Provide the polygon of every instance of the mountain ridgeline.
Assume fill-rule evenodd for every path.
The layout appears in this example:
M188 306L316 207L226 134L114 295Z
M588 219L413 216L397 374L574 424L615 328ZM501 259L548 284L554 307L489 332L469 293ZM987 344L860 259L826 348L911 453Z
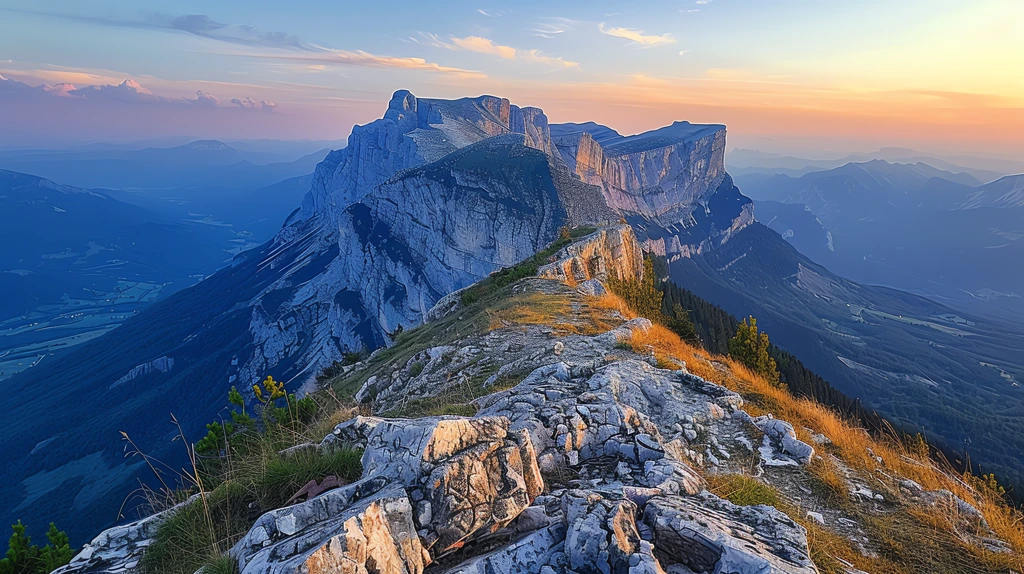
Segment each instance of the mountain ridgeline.
M354 128L346 148L330 153L317 167L308 193L273 240L236 256L230 265L195 286L153 305L111 332L8 380L9 407L0 417L8 431L0 451L8 462L0 472L0 522L20 518L34 525L54 520L79 541L116 520L125 495L151 474L140 457L122 458L121 430L148 455L177 469L185 454L167 417L172 412L189 440L197 440L233 385L245 392L268 374L294 388L313 388L318 373L348 353L388 346L394 333L422 323L440 299L534 255L558 238L560 228L628 221L647 251L665 257L671 280L736 315L754 314L777 342L845 391L887 414L955 443L969 436L976 451L1001 469L1020 470L1020 461L1006 452L1024 449L1024 430L1011 411L1022 408L1020 395L985 370L968 368L1000 338L1017 341L1021 335L1003 331L984 336L984 325L975 321L968 350L957 328L937 322L948 310L932 302L898 292L862 286L835 276L798 253L778 235L754 221L753 203L741 194L724 168L725 127L682 122L631 137L595 124L550 124L542 111L490 96L453 100L423 99L403 90L395 93L382 119ZM993 404L1003 405L988 431L970 423Z
M967 174L942 171L922 163L901 164L875 160L794 177L753 173L738 178L744 193L755 200L757 217L817 263L842 276L861 282L885 285L925 295L968 312L1016 322L1024 315L1024 271L1018 263L1024 259L1024 176L1006 176L984 185Z

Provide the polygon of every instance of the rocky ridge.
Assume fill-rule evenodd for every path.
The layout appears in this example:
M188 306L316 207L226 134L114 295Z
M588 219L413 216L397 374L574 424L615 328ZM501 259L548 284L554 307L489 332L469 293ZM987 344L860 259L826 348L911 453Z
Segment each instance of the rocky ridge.
M657 329L648 319L627 317L601 303L608 273L643 274L632 255L640 249L627 225L598 230L561 250L541 273L564 276L526 279L511 286L508 296L540 307L553 301L564 303L554 321L522 321L498 312L487 329L469 331L448 344L358 364L342 375L346 381L367 374L358 393L377 416L358 416L339 424L319 442L293 446L325 453L346 445L362 448L362 478L302 502L265 512L229 551L240 573L272 572L489 573L495 572L718 573L816 572L806 526L778 509L764 504L741 506L712 494L709 482L720 476L747 474L801 502L807 519L851 540L865 556L877 555L879 543L866 535L862 516L804 489L816 457L831 458L828 436L808 431L815 446L799 439L794 426L769 414L749 415L743 396L690 372L682 362L666 369L654 355L630 342ZM135 572L159 524L178 508L101 534L60 573ZM913 481L901 480L898 487L917 505L952 504L963 518L963 532L978 532L977 543L1004 551L974 507L947 491L927 491ZM477 413L473 416L434 415L405 418L395 416L413 402L476 385L483 385L477 397L466 396ZM884 517L894 502L871 488L876 479L844 466L851 499ZM471 310L457 307L440 314L423 329L457 322ZM584 323L608 326L591 330L577 328ZM837 572L858 573L849 563ZM576 268L575 257L591 264Z

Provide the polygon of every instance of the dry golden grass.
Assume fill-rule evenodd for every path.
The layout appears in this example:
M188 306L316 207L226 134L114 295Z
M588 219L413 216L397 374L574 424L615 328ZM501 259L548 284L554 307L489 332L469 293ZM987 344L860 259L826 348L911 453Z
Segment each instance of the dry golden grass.
M620 297L610 292L606 292L605 294L598 296L586 298L586 304L595 309L606 311L613 311L619 313L624 319L634 319L636 315Z
M705 350L694 347L685 343L674 332L659 324L654 324L648 331L634 330L629 340L623 342L630 346L636 353L647 354L652 351L659 364L671 364L669 358L684 362L688 371L707 380L722 383L725 375L714 366L711 356Z
M928 490L948 490L979 509L995 534L1010 545L1014 552L1001 555L979 549L962 541L954 508L916 506L908 513L924 530L943 537L971 555L977 562L998 569L1012 565L1019 569L1024 566L1024 515L1007 504L998 493L971 487L969 478L958 474L951 468L930 459L925 445L910 446L895 438L876 438L826 407L810 399L793 397L787 390L775 387L734 361L725 359L733 376L727 378L725 385L745 395L755 394L770 401L775 415L795 425L798 435L807 435L804 426L826 435L833 443L828 449L867 480L874 477L873 488L887 492L890 498L901 498L896 482L901 478L909 478ZM838 470L822 456L818 464L812 465L811 470L834 489L845 488L845 482ZM881 457L881 464L873 457Z
M752 417L770 413L793 424L800 439L811 443L809 428L828 437L832 442L808 469L828 492L829 503L860 518L883 553L879 557L867 557L851 545L850 540L827 527L806 519L805 513L785 500L779 506L807 529L812 557L822 572L845 572L841 559L858 568L875 573L960 572L1006 572L1024 569L1024 517L993 491L974 488L966 478L930 459L925 444L909 446L896 438L874 437L828 407L810 399L794 397L786 389L777 387L727 357L715 356L688 344L663 325L656 324L647 331L635 330L624 344L639 354L653 354L659 365L675 369L678 361L685 362L687 371L740 393L747 401L744 408ZM621 298L611 293L597 297L587 297L574 308L563 295L532 294L518 297L510 306L490 313L491 329L520 324L543 324L565 333L591 334L603 332L636 315ZM923 506L906 501L897 484L903 477L913 480L928 490L947 489L979 509L995 534L1010 545L1012 553L996 554L966 541L954 509ZM871 485L872 489L886 494L889 501L903 501L885 517L859 512L847 493L847 480L836 459ZM719 484L718 488L736 488L736 482Z
M831 409L811 399L795 397L783 388L776 387L730 358L714 356L685 342L664 326L656 324L647 331L636 330L624 343L640 354L653 353L659 364L672 365L671 359L685 362L688 371L707 380L718 383L742 394L748 401L744 408L753 416L770 413L793 424L801 440L812 442L807 427L830 438L832 445L825 450L870 483L873 489L887 494L890 501L904 499L898 488L899 479L910 478L927 490L947 489L980 510L994 533L1014 550L1010 553L997 554L968 543L960 533L957 518L949 508L908 505L895 513L892 520L871 520L882 543L891 554L870 560L852 549L848 540L817 524L794 515L808 530L812 543L812 552L823 571L843 571L835 556L873 572L918 572L920 568L931 568L936 572L1021 570L1024 566L1024 515L1007 504L998 493L972 487L969 481L949 467L930 459L925 444L909 446L896 438L874 437ZM836 505L848 507L847 480L829 455L816 457L809 470L831 491ZM911 547L916 537L924 546L943 550L943 556L953 550L970 559L973 571L956 560L949 569L934 566L944 560L949 563L952 558L937 558L935 562L917 560ZM611 294L587 299L594 308L618 311L625 319L636 316L619 297ZM880 464L874 456L883 458Z
M563 295L538 293L535 292L514 297L499 309L487 310L490 330L523 325L541 325L550 327L557 336L576 335L594 335L608 331L621 324L622 320L611 312L616 311L625 318L633 317L625 303L615 295L589 298L576 303Z
M500 308L487 311L489 322L489 329L493 330L515 325L545 325L549 326L562 325L565 329L565 318L571 316L571 304L563 297L538 293L532 293L514 297Z

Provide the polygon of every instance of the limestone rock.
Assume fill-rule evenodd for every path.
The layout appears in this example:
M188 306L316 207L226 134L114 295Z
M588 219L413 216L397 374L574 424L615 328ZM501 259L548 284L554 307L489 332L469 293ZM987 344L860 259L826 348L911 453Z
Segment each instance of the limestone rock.
M577 291L583 295L600 297L608 293L607 289L601 281L597 279L589 279L577 285Z
M509 431L509 421L501 417L474 418L438 417L411 420L358 417L338 426L322 448L341 442L363 446L363 479L348 486L331 490L307 501L264 514L232 551L242 572L325 572L365 568L371 556L380 572L417 574L433 559L457 549L471 539L505 527L533 502L544 488L530 436L524 431Z
M674 564L681 564L696 572L725 572L737 574L799 573L804 574L816 574L817 570L809 558L805 529L775 509L767 506L740 507L706 493L696 497L654 497L646 506L643 521L653 532L654 553L664 568L669 568Z
M304 503L278 510L263 516L231 553L238 561L241 574L280 572L306 572L311 573L376 571L382 574L420 574L431 559L421 544L414 525L412 506L403 488L395 485L361 500L358 496L363 485L356 485L331 491Z
M128 524L117 526L104 531L89 543L73 558L69 564L55 570L53 574L108 574L136 572L145 550L151 543L159 527L163 523L184 506L196 500L197 496L193 496L188 500L169 509Z
M626 224L602 229L565 247L555 255L557 261L538 268L538 276L572 282L587 282L593 279L603 281L611 278L620 280L624 279L639 278L643 276L643 253L630 226ZM596 291L596 287L590 284L592 289Z
M764 444L760 450L765 461L768 465L782 466L795 463L787 460L789 456L794 462L803 465L809 464L814 455L814 447L796 438L795 428L789 423L768 416L750 417L743 412L740 417L749 421L765 433ZM778 452L788 456L777 456Z

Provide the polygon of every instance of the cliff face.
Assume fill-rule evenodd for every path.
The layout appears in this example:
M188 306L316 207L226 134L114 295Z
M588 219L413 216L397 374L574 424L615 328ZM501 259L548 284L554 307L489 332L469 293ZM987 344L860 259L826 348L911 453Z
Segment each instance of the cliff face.
M565 124L552 126L553 143L566 167L582 181L600 188L608 205L620 212L635 228L646 249L673 260L698 254L714 248L754 221L752 203L739 192L724 169L726 131L724 126L676 122L670 126L626 138L598 124ZM592 135L599 134L600 144Z
M587 132L578 127L556 129L555 145L566 164L584 181L602 188L609 205L626 212L666 221L690 211L697 205L706 201L714 193L725 177L724 159L726 136L725 126L692 125L686 122L676 122L670 126L635 136L603 137L601 145Z
M301 211L276 240L281 244L311 241L310 254L268 289L277 306L255 305L250 329L256 352L242 364L238 378L252 381L281 364L295 363L314 371L348 351L387 345L389 332L421 323L427 311L443 296L531 255L552 240L559 226L605 222L624 217L658 227L664 222L685 227L707 217L715 193L730 190L724 170L725 129L721 126L700 126L682 122L637 136L624 137L586 125L550 126L541 109L519 107L493 96L449 101L417 98L405 90L394 94L383 119L355 128L346 149L333 153L320 165ZM718 227L699 227L666 239L642 238L655 252L675 254L704 249L728 237L729 229L746 225L750 212L719 214ZM599 133L603 143L597 143L584 128Z
M643 277L643 252L631 227L626 224L600 230L589 236L564 248L555 255L556 261L539 268L537 276L572 283L576 283L594 280L605 281L609 279L626 280Z
M530 138L522 134L504 134L476 142L428 164L409 168L379 183L355 202L342 209L297 222L285 233L292 242L303 240L302 232L315 237L305 264L297 266L265 291L264 299L276 299L276 306L254 305L250 330L256 351L242 367L239 377L251 381L288 360L315 368L339 359L342 352L376 348L387 344L389 333L421 323L427 311L443 296L532 255L553 240L560 226L572 223L561 200L544 153L528 145ZM333 220L333 227L326 227L324 219Z
M418 98L405 89L394 93L383 118L365 125L354 127L346 148L331 153L317 168L311 189L303 201L301 217L307 219L320 216L336 222L341 210L352 203L361 199L377 185L401 170L435 161L454 151L492 136L514 133L524 135L524 144L544 152L550 152L550 138L546 116L537 108L521 108L512 104L506 99L489 96L456 100L439 100Z

